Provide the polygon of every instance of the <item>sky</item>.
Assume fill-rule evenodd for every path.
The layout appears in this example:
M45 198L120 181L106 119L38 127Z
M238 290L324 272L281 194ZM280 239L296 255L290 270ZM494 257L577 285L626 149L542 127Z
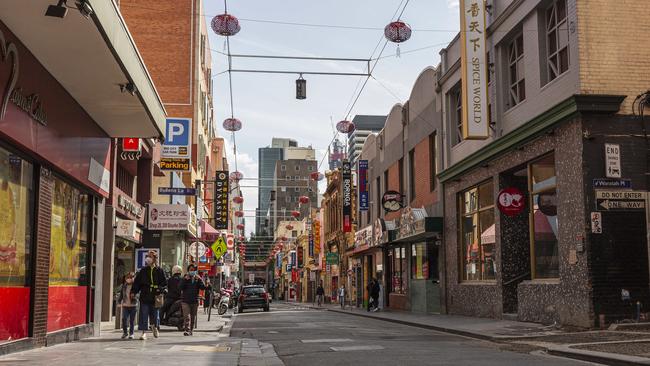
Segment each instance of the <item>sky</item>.
M385 48L354 108L348 107L357 95L354 91L366 77L305 75L307 82L307 100L295 100L295 82L297 74L286 75L253 73L232 73L234 116L242 121L244 127L236 134L237 154L237 169L243 173L245 178L258 178L258 148L270 145L272 137L289 137L297 140L300 146L313 146L320 163L334 135L334 124L343 119L351 119L357 114L386 115L395 103L405 103L418 76L427 66L436 66L440 60L439 51L449 43L459 30L458 0L229 0L227 12L240 19L241 31L230 39L231 54L241 54L349 58L369 59L373 52L376 58L384 44L383 29L393 18L401 2L400 12L407 5L401 17L413 29L412 38L400 46L401 56L396 58L397 45L389 42ZM236 170L230 134L223 130L222 121L231 116L228 73L216 75L228 69L225 38L214 34L210 29L210 46L212 50L214 89L214 111L217 133L226 139L230 170ZM278 60L233 58L233 69L246 69L366 73L367 64L363 62ZM245 203L247 232L253 231L255 226L254 210L257 206L257 188L242 188ZM209 28L212 17L224 12L224 0L205 0L204 13ZM361 27L370 29L353 29L279 24L275 22ZM326 160L319 168L322 173L328 168ZM253 181L243 181L242 185L254 185Z

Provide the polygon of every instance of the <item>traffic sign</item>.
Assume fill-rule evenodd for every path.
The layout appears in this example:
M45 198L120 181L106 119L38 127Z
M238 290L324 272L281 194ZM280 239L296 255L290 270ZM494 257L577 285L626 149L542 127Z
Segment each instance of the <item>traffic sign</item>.
M224 237L219 237L211 246L211 248L214 254L215 258L219 259L220 258L227 252L227 247L226 243L223 238Z
M647 196L647 191L607 191L595 190L595 199L626 200L645 200Z
M196 195L196 189L194 188L188 188L166 187L158 187L158 194L163 195L178 195L191 196Z
M631 189L631 179L623 179L601 178L594 178L593 181L593 188L612 188Z
M595 191L596 205L596 209L600 211L644 211L646 207L647 192L643 191L599 191Z
M606 142L605 146L606 178L621 178L621 156L620 145L616 144L607 144Z

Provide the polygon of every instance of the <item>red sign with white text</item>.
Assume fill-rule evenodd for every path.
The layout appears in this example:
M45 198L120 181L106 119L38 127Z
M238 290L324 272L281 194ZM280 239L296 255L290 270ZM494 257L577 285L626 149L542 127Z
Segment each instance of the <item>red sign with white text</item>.
M122 150L125 151L131 151L135 152L140 151L140 139L138 138L122 138Z
M504 189L499 192L497 199L497 204L500 211L504 214L508 216L515 216L519 214L524 210L525 206L525 197L523 193L518 189L514 187L510 187Z

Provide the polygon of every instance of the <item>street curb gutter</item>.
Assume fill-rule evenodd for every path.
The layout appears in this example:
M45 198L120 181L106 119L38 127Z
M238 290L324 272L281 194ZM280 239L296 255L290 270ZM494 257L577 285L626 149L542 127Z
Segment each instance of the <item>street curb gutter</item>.
M567 346L550 347L544 346L543 348L548 354L561 357L615 366L641 365L650 366L650 361L646 358L593 351L588 351L573 349ZM490 341L498 343L504 343L508 341L519 340L525 339L527 337L494 337L477 333L442 327L394 319L386 318L334 309L313 308L339 313L378 320L437 331L452 334L458 335L480 340Z

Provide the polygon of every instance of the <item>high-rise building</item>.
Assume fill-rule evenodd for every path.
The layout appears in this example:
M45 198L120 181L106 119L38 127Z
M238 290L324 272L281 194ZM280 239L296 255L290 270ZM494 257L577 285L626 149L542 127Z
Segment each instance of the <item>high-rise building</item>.
M268 224L265 218L268 212L270 201L270 193L274 184L274 179L276 162L284 158L284 149L281 147L264 147L258 149L258 207L256 211L256 225L255 232L257 236L262 236L267 235L267 228Z
M342 161L346 158L346 154L344 145L338 140L334 140L331 147L328 151L329 170L334 170L342 166Z
M384 127L386 120L386 116L382 115L356 115L352 121L355 125L355 129L348 137L348 159L354 164L358 158L361 152L361 150L366 139L370 134L379 132Z

